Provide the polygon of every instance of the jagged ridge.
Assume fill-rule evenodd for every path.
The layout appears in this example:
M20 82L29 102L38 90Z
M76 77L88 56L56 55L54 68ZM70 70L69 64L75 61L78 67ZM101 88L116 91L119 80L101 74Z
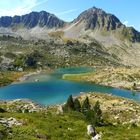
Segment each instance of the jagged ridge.
M2 17L0 19L0 27L6 27L4 28L11 27L12 27L20 24L27 28L32 28L38 26L43 27L45 26L49 28L60 27L62 27L63 26L65 22L61 20L54 15L46 12L44 11L40 11L42 12L32 12L28 14L21 16L16 16L12 17L8 16Z

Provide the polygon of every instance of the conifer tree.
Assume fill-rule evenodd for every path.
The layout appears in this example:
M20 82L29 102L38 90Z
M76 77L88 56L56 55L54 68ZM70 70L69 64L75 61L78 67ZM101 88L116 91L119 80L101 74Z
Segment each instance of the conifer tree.
M70 95L64 107L64 110L67 111L74 110L74 104L72 95Z
M86 116L87 121L95 126L99 126L102 125L103 121L102 116L102 112L100 108L100 104L98 100L95 104L96 105L92 108L94 109L90 109L85 112L84 111L85 118Z
M76 111L80 112L81 110L81 105L78 99L76 98L74 101L74 107L75 111Z
M87 96L83 103L82 107L82 111L84 114L89 110L90 110L91 107L89 101L88 97Z
M96 125L100 125L102 122L103 121L102 116L102 112L100 108L100 104L98 100L95 104L94 109L93 107L94 112L94 116L95 122Z

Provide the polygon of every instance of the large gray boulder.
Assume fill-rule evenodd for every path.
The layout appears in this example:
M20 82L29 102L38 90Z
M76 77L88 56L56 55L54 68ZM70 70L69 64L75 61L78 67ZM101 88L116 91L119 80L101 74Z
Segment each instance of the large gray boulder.
M96 134L95 126L94 128L93 125L88 125L87 128L87 134L90 136L95 136Z

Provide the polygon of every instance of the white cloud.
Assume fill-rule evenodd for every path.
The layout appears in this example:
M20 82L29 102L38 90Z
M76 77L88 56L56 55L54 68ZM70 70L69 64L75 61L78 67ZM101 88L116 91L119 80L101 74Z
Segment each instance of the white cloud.
M136 27L132 24L128 24L130 23L128 21L124 21L123 24L128 27L134 27L134 28Z
M128 21L124 21L123 24L127 26L128 26L129 21L128 23Z
M70 10L65 11L58 13L55 14L58 16L67 14L77 11L77 9L72 9Z
M36 0L21 0L21 2L20 6L15 7L17 8L7 9L0 9L0 16L10 16L19 15L23 15L31 12L34 7L38 7L37 6L42 4L48 1L49 0L44 0L40 2L39 2Z

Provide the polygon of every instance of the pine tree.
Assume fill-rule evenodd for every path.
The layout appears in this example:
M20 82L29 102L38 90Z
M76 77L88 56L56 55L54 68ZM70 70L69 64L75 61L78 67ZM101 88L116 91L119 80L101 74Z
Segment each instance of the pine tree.
M93 107L94 113L95 125L100 125L103 121L102 116L102 112L100 108L100 104L98 100L95 104L94 109Z
M70 95L68 99L66 105L65 103L64 109L65 111L69 111L74 110L74 104L72 95Z
M95 127L95 115L94 110L90 109L91 110L88 110L85 114L86 119L89 123L94 125Z
M81 110L81 105L78 99L76 98L74 101L74 107L75 111L76 111L80 112Z
M91 107L89 101L88 97L87 96L83 103L82 107L82 111L84 114L89 110L90 110Z
M84 114L88 122L94 125L95 126L99 126L103 124L102 113L101 109L100 108L100 104L98 100L95 104L96 105L92 108L94 109L91 109L85 112Z

